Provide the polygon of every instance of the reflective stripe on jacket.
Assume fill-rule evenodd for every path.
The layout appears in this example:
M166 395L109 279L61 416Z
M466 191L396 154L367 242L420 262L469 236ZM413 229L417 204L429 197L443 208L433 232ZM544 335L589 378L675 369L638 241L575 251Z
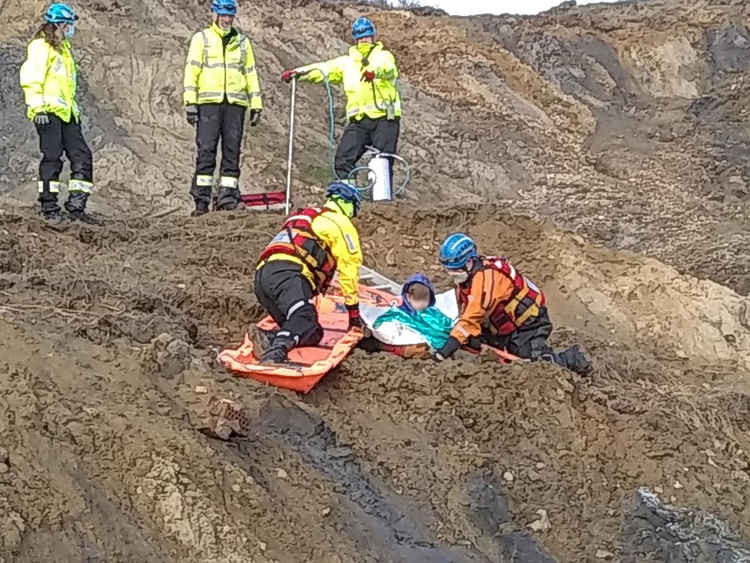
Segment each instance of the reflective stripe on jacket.
M307 209L295 212L285 223L284 227L261 254L258 267L269 261L286 260L299 264L303 267L303 273L316 291L323 291L333 273L330 269L329 256L333 263L333 269L338 272L338 280L347 305L353 305L359 303L359 280L360 270L363 260L358 233L350 218L342 212L334 202L328 202L323 209ZM301 227L305 218L309 218L309 231Z
M347 98L346 114L349 120L359 120L365 117L376 119L387 116L389 107L391 105L394 117L400 117L402 113L401 100L397 85L399 74L394 55L384 48L380 41L374 44L362 43L350 47L348 54L325 62L316 63L299 68L300 79L315 83L322 82L325 74L331 84L342 84ZM363 79L363 75L366 70L374 71L376 79L372 82L368 82Z
M226 99L229 103L258 110L263 110L260 85L255 63L253 48L249 39L235 30L224 31L215 24L194 35L191 41L187 57L184 76L184 105L212 103L221 103ZM232 35L224 48L224 39L228 34Z
M470 277L466 282L457 287L457 296L459 307L459 319L450 334L464 345L470 338L479 336L485 328L495 335L509 335L530 320L537 317L546 305L545 297L539 288L532 282L522 275L504 258L487 258L482 260L482 264Z
M27 116L31 121L39 113L53 113L65 122L69 122L72 117L79 118L79 109L76 101L77 71L70 44L67 40L63 41L59 50L55 49L46 39L40 37L31 41L27 48L27 57L20 70L20 84L23 90L27 107Z

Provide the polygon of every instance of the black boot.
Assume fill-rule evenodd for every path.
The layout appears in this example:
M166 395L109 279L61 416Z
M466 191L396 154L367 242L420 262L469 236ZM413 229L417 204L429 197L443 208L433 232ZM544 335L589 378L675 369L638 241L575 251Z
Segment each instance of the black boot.
M52 193L48 187L39 193L38 201L40 202L41 212L45 219L46 220L53 223L60 223L63 219L60 206L59 207L57 193Z
M592 367L590 362L580 350L577 345L555 355L555 362L564 367L580 375L585 376L591 372Z
M41 211L44 218L47 222L54 224L59 224L63 222L64 218L61 212L61 208L60 208L55 201L53 205L47 204L46 206L43 202Z
M221 188L219 192L216 206L217 210L234 210L240 205L240 191L236 188Z
M249 333L252 339L253 345L253 353L256 358L262 358L264 355L270 348L276 335L276 331L263 330L254 325L250 327Z
M67 202L65 204L65 208L68 212L69 216L72 221L79 221L86 224L95 225L99 222L85 212L86 205L89 195L83 192L70 192Z
M210 207L212 191L212 186L201 186L199 187L194 185L190 192L193 197L195 205L195 209L190 216L197 217L208 213Z
M265 352L260 358L260 364L284 364L287 360L288 352L297 345L298 339L292 336L288 333L277 333L271 344Z
M195 208L190 215L193 217L198 217L206 214L209 212L209 208L208 204L203 202L195 201Z

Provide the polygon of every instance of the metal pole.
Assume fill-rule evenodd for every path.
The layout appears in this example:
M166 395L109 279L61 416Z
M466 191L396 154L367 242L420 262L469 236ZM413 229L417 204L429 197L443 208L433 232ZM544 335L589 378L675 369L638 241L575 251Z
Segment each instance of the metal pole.
M296 85L297 79L293 76L291 84L291 104L290 117L289 134L288 157L286 193L285 212L288 217L290 210L291 188L293 152L294 129L296 90Z

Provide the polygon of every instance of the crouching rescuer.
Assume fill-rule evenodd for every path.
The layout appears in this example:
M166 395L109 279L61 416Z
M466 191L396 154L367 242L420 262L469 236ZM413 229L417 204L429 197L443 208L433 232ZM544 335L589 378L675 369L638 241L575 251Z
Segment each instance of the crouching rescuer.
M323 208L310 208L299 210L287 219L282 228L261 254L255 276L255 296L280 327L276 333L266 333L255 329L253 335L255 356L263 363L281 363L285 361L290 350L298 346L316 346L323 336L323 329L319 322L313 297L326 291L336 272L349 316L349 328L362 328L359 312L359 274L363 259L358 234L352 220L359 212L361 200L357 189L345 183L336 182L329 185L326 194L327 199Z
M209 212L213 190L213 175L215 170L218 144L220 138L222 151L217 208L221 210L235 209L240 203L239 177L240 173L240 156L246 109L250 109L250 124L252 128L259 123L263 106L253 50L250 40L232 26L237 10L236 0L213 0L211 7L215 18L213 25L195 34L191 40L184 75L184 99L187 121L196 127L197 158L195 174L190 192L195 202L194 217Z
M553 327L548 315L545 297L540 289L530 280L517 271L511 263L500 257L484 258L479 255L475 242L465 234L455 232L446 238L440 247L440 262L455 281L459 310L459 318L453 329L447 342L434 356L438 360L449 358L462 346L479 350L482 343L503 349L521 358L550 361L577 373L584 375L590 372L592 366L576 345L560 353L554 352L547 342Z

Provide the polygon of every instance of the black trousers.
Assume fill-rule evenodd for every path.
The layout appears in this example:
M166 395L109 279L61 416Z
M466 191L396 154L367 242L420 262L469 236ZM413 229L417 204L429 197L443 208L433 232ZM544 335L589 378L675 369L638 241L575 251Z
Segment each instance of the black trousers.
M89 182L93 182L93 174L92 153L83 136L80 122L73 117L67 123L54 114L49 114L49 121L48 125L36 125L40 143L40 149L43 155L39 166L39 179L42 183L42 188L39 193L39 201L45 203L57 201L57 186L49 184L58 182L63 166L62 157L64 152L69 161L71 170L71 178Z
M554 355L553 349L548 345L547 340L553 331L553 326L549 318L548 311L544 307L539 316L526 322L523 326L509 335L501 336L493 335L485 330L481 337L481 341L495 347L506 350L510 353L519 357L533 360L542 358L549 355Z
M236 182L240 174L240 158L246 108L238 105L222 102L224 103L198 104L198 119L196 134L197 155L196 160L196 169L191 193L196 200L203 200L207 203L211 196L211 183L207 184L198 177L213 177L216 163L218 144L221 139L222 157L220 167L221 178L235 179L233 188L237 187ZM221 188L231 188L231 187L220 181Z
M504 336L494 336L488 333L483 333L479 340L500 349L505 349L512 354L525 359L550 361L575 372L585 375L590 369L590 363L576 346L560 352L555 352L547 341L553 329L547 309L543 308L539 316L526 322L523 326L511 334Z
M372 146L384 152L396 154L400 129L400 117L390 121L385 118L371 119L366 117L359 121L353 121L348 124L344 131L336 153L334 167L339 178L345 179L356 166L357 161L366 153L366 146ZM392 158L391 163L391 172L393 168Z
M301 266L290 261L280 260L266 263L256 271L254 289L258 301L268 312L280 327L278 334L294 337L298 346L316 346L323 337L323 329L319 322L317 312L312 302L314 292L308 279L303 275Z

